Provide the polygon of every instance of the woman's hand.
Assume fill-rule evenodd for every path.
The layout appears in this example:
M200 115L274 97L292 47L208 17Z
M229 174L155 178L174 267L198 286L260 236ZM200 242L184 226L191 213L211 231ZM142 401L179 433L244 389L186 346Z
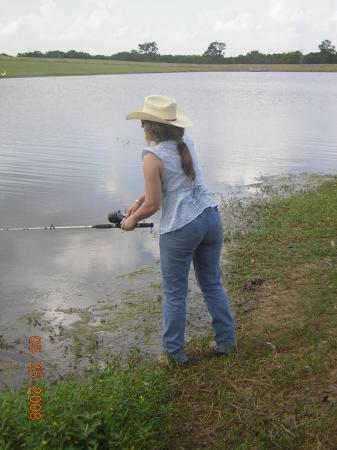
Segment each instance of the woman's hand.
M121 229L122 229L125 231L130 231L134 230L135 227L137 223L138 222L134 220L132 216L128 217L127 217L122 221L121 225Z
M144 201L145 199L145 193L143 193L138 199L134 201L134 202L129 208L127 211L127 216L129 216L135 213L140 207Z
M130 216L138 210L140 206L140 203L136 202L134 202L129 208L127 211L127 216Z

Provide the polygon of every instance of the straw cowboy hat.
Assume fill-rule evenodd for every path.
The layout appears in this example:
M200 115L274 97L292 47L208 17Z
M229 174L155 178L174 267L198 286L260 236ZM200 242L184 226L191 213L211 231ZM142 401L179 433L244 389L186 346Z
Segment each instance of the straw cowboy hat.
M167 96L157 95L150 95L145 98L144 105L136 109L136 111L129 113L126 117L127 120L132 119L139 119L157 122L183 128L192 126L190 119L177 108L176 99Z

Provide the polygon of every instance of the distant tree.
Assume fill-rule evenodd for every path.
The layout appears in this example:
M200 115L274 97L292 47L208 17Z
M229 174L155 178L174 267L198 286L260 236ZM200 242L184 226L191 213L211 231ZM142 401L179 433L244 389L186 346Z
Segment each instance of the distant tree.
M214 64L296 64L300 63L307 64L329 64L333 63L337 64L337 54L335 46L329 40L325 40L319 46L319 52L313 52L305 55L300 50L289 52L266 54L261 53L257 50L250 51L245 55L239 55L235 57L224 57L226 47L226 43L216 42L212 42L206 51L201 55L159 55L156 42L146 42L138 45L139 50L123 51L109 56L101 55L91 55L85 52L79 52L75 50L70 50L66 52L58 50L47 51L46 53L36 50L32 52L18 53L17 56L22 57L34 57L92 59L131 61L150 61L175 63Z
M40 51L34 50L36 51L31 52L19 53L16 55L19 57L45 57L45 54Z
M325 61L323 59L324 55L321 54L323 53L317 52L312 52L303 56L303 63L306 64L321 64Z
M266 56L258 51L259 50L252 50L246 54L246 62L250 64L261 64L266 63L266 59L265 61Z
M319 45L319 49L321 53L327 54L329 55L336 54L336 49L335 47L330 40L325 40Z
M226 44L221 42L212 42L208 47L206 51L204 52L202 56L207 57L224 57L225 52L226 48Z
M103 60L109 59L109 56L98 54L91 57L94 59L101 60Z
M292 52L284 53L281 58L282 62L282 63L291 64L299 64L302 62L303 56L301 52L299 51L294 51Z
M46 57L51 58L64 58L66 57L66 53L58 50L53 50L51 51L47 51L45 54Z
M321 57L321 62L324 63L332 63L337 62L337 58L336 49L335 47L330 40L324 40L319 46L320 53Z
M77 50L70 50L64 54L66 58L81 59L89 59L93 57L88 53L80 52L75 51Z
M154 55L158 53L158 48L156 42L152 41L154 42L146 42L142 44L138 44L139 52L139 53L149 55Z

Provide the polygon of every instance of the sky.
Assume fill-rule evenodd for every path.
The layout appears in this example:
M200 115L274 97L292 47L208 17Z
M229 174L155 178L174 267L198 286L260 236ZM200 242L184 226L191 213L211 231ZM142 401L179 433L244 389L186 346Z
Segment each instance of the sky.
M226 43L226 56L236 56L254 50L258 50L263 53L278 53L299 50L305 53L318 50L318 45L327 38L337 47L337 0L206 0L132 0L0 0L0 52L16 56L17 52L59 50L67 51L72 49L89 53L109 55L122 51L137 49L139 43L156 41L160 54L202 54L212 42L217 41Z

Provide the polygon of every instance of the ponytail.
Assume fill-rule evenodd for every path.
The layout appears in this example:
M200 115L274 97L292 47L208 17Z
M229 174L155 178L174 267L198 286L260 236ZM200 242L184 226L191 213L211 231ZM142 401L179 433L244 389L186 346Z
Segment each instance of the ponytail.
M182 167L187 177L194 181L196 177L192 157L187 145L183 140L184 128L182 128L152 121L144 120L143 122L145 126L144 128L146 133L148 143L150 142L151 138L155 137L159 142L167 139L171 139L177 141L177 148L181 158Z
M178 141L178 146L177 144L178 151L181 157L182 167L185 173L192 181L195 180L196 175L195 172L193 162L193 158L192 160L191 154L185 142L181 140L182 141Z

